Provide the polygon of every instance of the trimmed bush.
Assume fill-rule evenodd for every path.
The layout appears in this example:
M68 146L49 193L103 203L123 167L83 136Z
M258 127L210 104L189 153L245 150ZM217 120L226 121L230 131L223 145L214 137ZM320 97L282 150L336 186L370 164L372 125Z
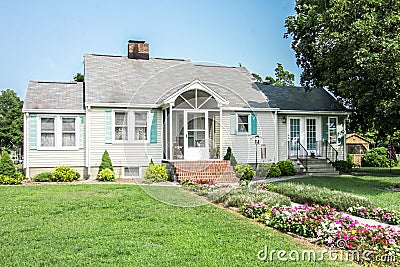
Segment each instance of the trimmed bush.
M227 151L223 159L226 160L230 160L231 167L232 166L238 165L237 164L237 162L232 152L232 150L230 146L229 148L228 146Z
M234 167L234 168L236 175L241 181L245 180L249 181L250 180L254 177L255 173L255 172L251 166L247 164L239 164Z
M13 178L5 175L0 174L0 184L11 185L17 184L21 184L21 181L24 180L20 178L22 177L17 178Z
M270 170L272 164L270 163L262 163L258 165L257 171L257 175L261 177L267 177L268 174Z
M80 174L75 170L67 166L59 166L61 167L56 167L54 170L53 175L51 180L55 182L71 182L76 180L80 178Z
M362 164L363 167L384 167L389 168L391 165L392 167L396 165L394 161L392 159L388 159L387 156L387 149L384 147L377 147L379 148L374 148L368 151L366 151L363 157Z
M340 174L346 173L350 173L352 170L352 163L351 163L347 161L342 160L338 160L338 161L332 163L332 166L335 167L336 170L339 171Z
M146 168L146 172L144 178L146 182L151 183L156 183L158 182L167 181L168 177L166 170L166 166L165 165L153 164L151 165L150 165Z
M1 155L0 162L0 175L4 175L9 177L11 178L18 179L18 176L17 171L9 155L6 151L3 150Z
M42 172L44 173L40 173L35 176L32 180L36 182L50 182L52 181L53 173L51 172Z
M324 205L322 206L328 205L342 211L346 211L349 207L356 206L368 206L373 205L367 198L352 194L344 192L332 190L322 187L318 187L310 185L290 183L288 182L283 182L281 183L275 183L276 186L270 189L272 191L289 197L294 202L304 204L313 204Z
M108 168L106 168L104 169L98 173L97 178L99 181L103 181L105 182L109 181L111 182L115 182L116 180L114 172L110 169Z
M280 161L276 164L279 168L281 172L281 176L289 176L297 174L293 164L290 160L283 160L285 161Z
M218 203L221 203L227 206L231 207L235 207L239 208L246 204L253 203L259 203L261 202L267 204L268 206L283 205L291 205L290 199L287 197L273 192L262 190L253 191L248 188L242 187L234 189L222 191L218 190L210 193L208 198Z
M270 178L279 177L281 176L281 172L279 167L275 164L272 164L269 171L268 176Z
M112 171L114 171L113 168L111 159L107 150L105 150L102 156L101 165L100 163L99 169L99 173L103 170L107 168L111 170Z

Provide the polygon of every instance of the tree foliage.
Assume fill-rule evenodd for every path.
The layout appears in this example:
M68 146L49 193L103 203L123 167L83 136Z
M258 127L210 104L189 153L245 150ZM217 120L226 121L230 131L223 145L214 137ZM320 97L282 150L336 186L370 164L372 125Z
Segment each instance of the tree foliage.
M18 178L17 170L16 169L8 153L7 152L3 150L1 154L0 163L0 175L4 175L9 177L12 178Z
M2 147L9 149L13 149L14 145L18 148L22 148L23 136L23 114L22 112L23 102L12 89L7 89L0 92L0 143Z
M294 74L284 69L282 64L281 63L277 63L277 67L275 69L275 75L276 79L271 76L266 76L265 80L263 81L260 75L256 74L257 73L252 73L252 75L257 81L257 82L268 85L285 86L294 86L294 78L295 78Z
M99 168L98 175L99 175L101 171L107 168L111 170L112 171L114 171L111 159L107 150L105 150L102 156L101 162Z
M306 87L325 87L342 101L352 112L352 126L359 125L364 129L376 129L380 136L390 135L399 129L400 121L400 8L400 1L394 0L297 0L295 10L297 14L286 19L285 25L287 29L286 37L293 36L292 47L295 52L298 64L303 70L299 82Z
M84 82L84 75L80 73L78 73L73 77L74 81L79 82Z

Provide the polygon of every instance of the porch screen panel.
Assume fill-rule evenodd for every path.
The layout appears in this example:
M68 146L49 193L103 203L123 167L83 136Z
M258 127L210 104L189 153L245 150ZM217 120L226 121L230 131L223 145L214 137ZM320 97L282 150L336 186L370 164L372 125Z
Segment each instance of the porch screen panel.
M308 119L306 120L307 136L307 150L316 150L316 120L314 119Z

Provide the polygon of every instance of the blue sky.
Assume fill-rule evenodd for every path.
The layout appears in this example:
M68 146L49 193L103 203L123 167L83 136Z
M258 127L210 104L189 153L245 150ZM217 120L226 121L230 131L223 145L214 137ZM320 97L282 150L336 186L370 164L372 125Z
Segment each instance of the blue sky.
M127 55L127 40L144 40L150 44L150 57L179 58L187 59L196 62L211 62L224 65L236 66L240 63L250 71L262 76L273 75L278 62L283 64L284 68L294 73L298 84L300 71L296 65L294 53L290 47L291 40L282 38L285 32L284 23L286 17L294 14L294 0L176 0L172 1L100 0L70 0L66 1L46 0L0 0L0 32L1 36L0 49L0 90L12 88L23 100L29 80L58 81L70 81L77 72L83 73L83 55L88 53L122 55Z

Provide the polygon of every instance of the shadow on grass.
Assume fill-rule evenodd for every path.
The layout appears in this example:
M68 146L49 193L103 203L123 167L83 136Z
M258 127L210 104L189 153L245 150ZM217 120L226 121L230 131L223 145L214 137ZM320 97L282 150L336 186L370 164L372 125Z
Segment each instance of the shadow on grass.
M383 177L400 177L400 167L391 168L382 168L366 167L363 167L359 168L353 169L353 175L358 176L363 176L367 175Z

